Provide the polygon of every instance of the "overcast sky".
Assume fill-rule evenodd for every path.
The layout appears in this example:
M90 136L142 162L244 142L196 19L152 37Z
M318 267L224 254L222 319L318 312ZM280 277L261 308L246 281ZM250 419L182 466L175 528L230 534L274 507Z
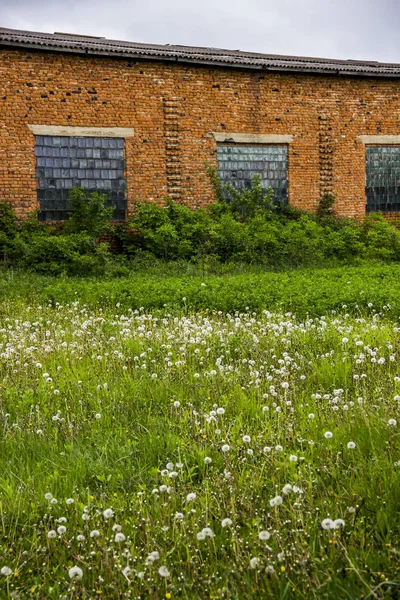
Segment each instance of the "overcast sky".
M57 31L108 37L114 39L153 43L207 46L278 54L301 55L334 58L375 60L400 63L400 0L141 0L0 0L0 26L5 27L53 33Z

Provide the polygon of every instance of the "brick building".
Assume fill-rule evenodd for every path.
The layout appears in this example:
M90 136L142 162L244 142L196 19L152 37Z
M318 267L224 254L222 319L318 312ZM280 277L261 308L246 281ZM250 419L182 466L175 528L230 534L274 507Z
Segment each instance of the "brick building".
M43 220L61 220L68 208L68 191L75 185L108 193L118 219L132 212L134 200L145 199L161 202L167 196L196 207L208 204L214 198L205 163L217 165L222 179L240 187L247 186L253 173L260 173L264 187L273 187L277 196L300 208L314 211L322 195L334 194L337 213L344 216L363 216L366 211L381 210L393 219L400 210L400 65L268 55L218 49L140 44L60 33L46 34L0 28L0 199L12 204L20 218L39 207Z

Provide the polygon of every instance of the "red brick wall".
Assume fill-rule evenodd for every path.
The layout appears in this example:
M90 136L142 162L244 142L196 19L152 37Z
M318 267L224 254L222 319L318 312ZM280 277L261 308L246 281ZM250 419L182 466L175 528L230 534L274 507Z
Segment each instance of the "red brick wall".
M131 212L134 200L147 199L160 202L167 194L196 207L207 204L213 197L204 162L216 163L216 144L209 131L244 133L289 134L294 136L289 148L289 202L299 208L314 210L322 193L327 192L336 195L336 211L343 216L362 216L365 211L365 147L356 137L368 134L395 135L400 133L400 81L384 79L330 77L186 66L152 62L0 49L0 199L10 202L21 217L37 207L34 147L34 137L27 124L83 126L135 127L135 136L126 140L128 208Z

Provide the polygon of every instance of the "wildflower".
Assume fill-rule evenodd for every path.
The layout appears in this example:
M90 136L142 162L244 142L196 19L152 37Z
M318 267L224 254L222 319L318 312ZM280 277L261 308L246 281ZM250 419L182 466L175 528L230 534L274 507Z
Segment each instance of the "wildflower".
M178 478L178 472L174 471L172 471L168 473L168 476L172 479L176 478L177 476Z
M57 533L55 530L49 530L47 534L47 538L52 539L54 539L56 537Z
M127 566L122 569L122 573L126 578L130 576L131 570L129 566Z
M101 419L102 415L100 413L96 413L98 414L95 414L95 418L98 420Z
M333 523L333 528L337 529L345 526L345 522L344 520L339 518L340 519L336 519Z
M184 518L184 517L183 513L177 512L175 514L175 519L178 520L183 520Z
M57 532L61 535L65 533L66 531L66 527L62 525L57 528Z
M296 455L290 455L289 459L291 463L292 462L297 462L298 459Z
M397 424L397 423L396 419L392 418L390 420L389 418L388 425L391 426L396 426Z
M74 499L73 498L70 498L66 499L66 504L69 505L70 505L74 503Z
M126 540L125 535L121 532L117 532L115 536L115 542L120 543Z
M169 577L170 575L169 571L168 571L167 567L163 566L160 566L158 570L159 575L162 577Z
M263 448L263 452L266 453L270 453L272 449L270 446L266 446Z
M196 493L192 492L192 493L187 494L186 501L189 502L195 499L196 497Z
M222 528L224 528L232 525L232 520L230 518L226 518L222 520L221 524Z
M309 419L313 419L315 418L315 414L314 413L310 413L308 416Z
M116 532L120 532L122 528L121 525L117 524L114 524L112 528L113 531Z
M82 579L83 575L83 572L81 568L77 566L73 566L75 567L70 568L68 572L70 579L78 579L78 580Z
M250 566L253 570L254 569L258 566L260 558L254 557L250 559Z
M290 484L285 484L283 488L282 489L282 493L286 495L288 495L293 489L292 485Z
M250 443L251 441L251 437L249 435L245 435L242 437L242 441L245 443Z
M329 431L328 431L324 433L324 437L328 439L332 438L333 437L333 433Z
M56 498L53 497L50 501L50 503L54 505L58 503L56 502L58 502Z
M222 407L218 407L216 411L218 415L224 415L225 411L226 410Z
M46 495L44 496L46 500L51 501L53 499L53 495L52 494L48 492L49 493L44 494Z
M278 444L278 445L275 446L275 450L278 451L283 451L283 447L282 446Z
M100 535L100 531L98 530L92 530L90 533L90 537L93 538L99 537Z
M81 534L79 534L76 539L80 542L85 541L85 536Z
M271 565L268 565L266 568L266 572L269 574L273 574L275 572L275 568Z
M114 516L114 512L112 508L108 508L103 511L103 514L104 518L108 519Z
M265 541L269 539L270 537L270 533L267 531L264 530L259 532L258 536L260 540Z
M327 530L329 529L333 529L334 527L334 522L333 520L329 518L325 518L322 522L321 524L323 529Z
M7 566L3 566L0 571L1 575L8 577L9 576L13 573L12 569L11 569Z
M356 508L354 507L347 507L347 510L350 514L354 514L356 510Z
M228 444L224 444L221 449L223 453L224 452L225 453L229 451L230 450L230 446Z
M212 530L211 528L207 527L202 529L204 530L202 531L207 535L205 536L211 537L215 537L215 535Z
M283 503L283 499L282 497L278 495L270 500L270 506L272 507L280 505Z
M347 448L350 449L354 449L356 448L356 444L352 441L349 441L347 444Z
M210 464L212 463L212 459L209 457L205 457L204 459L204 463L206 464Z
M160 558L159 553L158 551L152 551L148 556L146 560L146 564L151 564Z
M175 406L173 407L179 408L181 404L180 403L177 399L176 401L174 401L173 405Z
M82 520L87 521L91 518L90 517L87 513L83 513L82 516Z
M203 540L207 537L211 537L211 538L215 537L215 535L211 528L207 527L204 527L202 531L197 534L197 539L199 540Z

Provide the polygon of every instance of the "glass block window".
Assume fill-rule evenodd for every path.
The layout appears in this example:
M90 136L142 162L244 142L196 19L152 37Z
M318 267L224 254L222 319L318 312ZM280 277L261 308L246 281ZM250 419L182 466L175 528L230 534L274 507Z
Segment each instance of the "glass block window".
M38 180L37 194L40 206L40 213L39 218L44 221L57 221L67 219L69 208L69 193L72 187L82 187L88 192L106 193L108 197L108 205L114 208L113 219L125 219L125 213L127 205L126 196L125 161L124 157L125 143L124 138L76 137L52 136L35 136L36 176Z
M284 145L219 144L217 148L218 168L220 180L223 185L228 183L239 190L251 187L251 180L254 175L260 175L263 188L266 189L271 187L274 191L274 198L287 203L288 175L288 147Z
M395 211L400 211L400 147L395 146L391 147L377 147L371 146L366 148L366 182L367 212L382 211L386 212Z

